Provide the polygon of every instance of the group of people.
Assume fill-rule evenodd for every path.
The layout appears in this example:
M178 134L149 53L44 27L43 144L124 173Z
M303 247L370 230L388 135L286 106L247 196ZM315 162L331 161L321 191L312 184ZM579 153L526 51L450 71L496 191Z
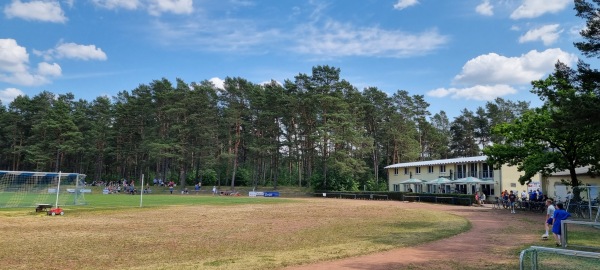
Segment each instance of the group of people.
M91 186L103 186L106 193L109 194L118 194L123 193L135 195L137 191L135 187L135 183L132 179L132 181L128 181L124 179L123 179L119 181L112 181L108 182L102 181L94 181ZM143 191L145 192L149 192L149 188L147 186L147 189Z
M538 201L538 198L545 198L546 214L544 224L545 228L545 232L542 236L542 239L549 239L549 232L552 232L557 246L561 246L561 224L563 220L568 219L571 215L564 208L563 203L559 202L554 204L552 199L549 199L544 196L541 191L537 190L537 191L530 192L528 197L520 197L524 201L528 199L532 202ZM514 215L515 212L515 203L518 201L516 192L510 191L505 191L501 194L504 201L508 203L508 207Z
M516 213L515 207L516 203L520 201L521 205L525 207L543 207L544 202L549 198L538 189L536 190L531 190L527 193L524 189L519 199L518 192L513 190L509 191L505 190L501 193L501 198L504 208L509 208L513 214Z

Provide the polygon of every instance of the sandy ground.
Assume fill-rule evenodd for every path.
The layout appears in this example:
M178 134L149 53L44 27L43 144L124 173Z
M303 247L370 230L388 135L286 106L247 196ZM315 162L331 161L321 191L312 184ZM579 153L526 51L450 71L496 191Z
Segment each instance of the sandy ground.
M401 248L379 253L333 261L323 262L287 268L288 270L311 269L366 269L373 270L396 269L518 269L518 251L522 248L532 245L548 245L549 241L543 242L539 239L543 231L544 214L525 211L518 211L515 215L504 209L492 209L490 205L479 207L472 207L441 205L421 203L408 203L398 202L398 207L419 208L441 210L467 218L471 223L472 227L469 231L452 237L408 248Z

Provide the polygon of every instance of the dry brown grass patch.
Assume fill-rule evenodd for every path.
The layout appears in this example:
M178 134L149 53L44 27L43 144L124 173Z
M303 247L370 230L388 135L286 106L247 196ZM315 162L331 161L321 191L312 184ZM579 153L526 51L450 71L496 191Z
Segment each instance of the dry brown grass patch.
M0 229L3 233L0 261L8 269L229 269L233 268L256 269L273 268L357 255L434 240L461 232L468 228L468 222L464 218L428 210L414 210L397 207L398 202L383 202L317 199L311 199L283 204L253 204L229 206L176 206L164 208L85 212L61 217L34 216L30 215L20 216L0 217Z

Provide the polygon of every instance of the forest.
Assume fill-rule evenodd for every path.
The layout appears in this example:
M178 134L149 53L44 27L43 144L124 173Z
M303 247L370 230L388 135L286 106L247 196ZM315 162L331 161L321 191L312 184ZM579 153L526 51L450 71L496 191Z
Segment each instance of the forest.
M100 96L91 101L77 98L71 93L57 95L44 91L32 97L21 95L11 102L0 106L0 169L16 171L51 171L86 173L88 182L139 178L172 180L182 186L189 186L201 180L203 185L248 186L271 186L290 185L330 190L387 190L385 166L395 163L481 155L483 147L502 140L492 133L492 126L511 122L530 110L528 102L496 99L473 111L465 109L451 121L443 110L432 114L423 95L411 95L407 90L397 90L392 96L374 86L359 90L341 77L340 68L328 66L312 67L312 74L300 74L282 83L255 84L238 77L227 77L222 90L208 81L187 83L180 79L172 82L164 78L140 85L131 91L121 91L114 97Z

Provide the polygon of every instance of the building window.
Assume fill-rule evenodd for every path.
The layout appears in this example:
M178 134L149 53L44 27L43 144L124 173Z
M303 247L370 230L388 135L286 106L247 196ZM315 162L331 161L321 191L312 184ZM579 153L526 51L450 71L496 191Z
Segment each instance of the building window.
M446 171L446 166L444 165L440 165L439 168L440 173L445 173Z
M434 172L434 167L432 166L428 166L428 173L430 173L430 174Z
M398 168L394 168L394 175L398 175L399 169Z
M476 163L471 163L470 166L470 170L468 176L474 177L478 177L477 175L478 167L477 169L478 164Z
M400 185L398 184L393 184L393 191L398 192L400 191Z
M408 168L404 168L404 174L407 175L409 174L409 172Z
M482 184L481 187L481 191L489 197L485 198L488 200L492 200L492 198L488 196L490 196L494 195L495 191L494 188L494 184Z
M466 169L466 164L460 164L456 166L456 178L458 179L467 177L466 173L467 167Z
M420 174L421 172L421 168L419 167L415 167L416 174Z
M493 179L494 175L493 174L493 167L486 163L483 163L482 165L482 169L481 178L484 179Z

